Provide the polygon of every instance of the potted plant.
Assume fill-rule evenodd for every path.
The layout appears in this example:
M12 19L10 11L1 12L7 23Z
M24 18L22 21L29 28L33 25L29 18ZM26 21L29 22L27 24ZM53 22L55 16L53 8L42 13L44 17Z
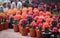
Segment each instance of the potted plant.
M17 13L14 17L14 25L13 23L14 32L19 32L19 30L18 23L20 19L20 15L18 14Z
M50 26L48 22L46 22L43 24L43 28L42 31L45 31L43 32L48 33L50 30Z
M35 29L37 24L36 23L35 21L31 21L33 22L29 25L31 26L30 31L30 36L32 37L36 37L36 33Z
M28 24L26 19L21 19L20 22L20 27L19 25L20 28L19 29L22 35L23 36L27 36L28 35L28 31L27 28L28 30L27 25Z
M53 27L52 32L52 33L54 36L54 38L57 38L58 30L58 28L57 27Z
M0 31L3 30L2 18L2 16L0 16Z
M54 15L52 18L51 25L52 23L52 28L55 27L57 27L58 21L57 23L57 19Z
M4 29L8 29L8 26L9 22L7 22L7 20L8 16L6 15L4 15L3 18L4 25Z
M38 24L38 29L36 31L37 38L42 38L42 37L41 33L43 32L41 32L43 24L41 23Z
M14 17L15 16L11 15L9 16L8 16L9 28L12 29L13 28L12 24L13 24Z
M48 22L45 22L43 25L43 27L42 32L43 30L42 34L42 38L49 38L52 36L50 36L51 34L50 26ZM46 37L46 36L47 36L48 37Z

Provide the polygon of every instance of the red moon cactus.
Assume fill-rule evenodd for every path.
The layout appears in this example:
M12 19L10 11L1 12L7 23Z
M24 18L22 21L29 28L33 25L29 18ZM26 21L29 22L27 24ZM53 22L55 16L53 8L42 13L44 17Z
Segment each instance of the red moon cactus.
M33 15L33 12L30 12L29 10L28 15Z
M38 19L37 22L37 24L42 23L43 20L42 19Z
M37 25L35 21L33 21L30 25L31 27L32 25L32 27Z
M42 22L41 24L40 22L38 25L39 28L42 28L43 26Z
M57 27L54 27L52 31L53 32L58 32L58 31Z
M3 18L6 19L9 17L6 15L4 15Z
M57 20L57 19L54 15L52 18L53 20Z

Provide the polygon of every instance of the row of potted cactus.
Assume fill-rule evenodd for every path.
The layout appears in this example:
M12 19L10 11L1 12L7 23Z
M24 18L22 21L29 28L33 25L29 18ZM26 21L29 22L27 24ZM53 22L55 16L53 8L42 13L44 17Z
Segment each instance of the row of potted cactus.
M29 8L30 9L29 12L27 13L27 8L20 9L18 12L16 12L16 14L14 15L13 13L12 16L14 20L13 21L15 22L12 24L15 32L20 32L22 36L23 35L23 36L27 36L29 32L31 37L36 37L37 36L38 38L42 38L42 32L49 33L49 32L52 32L53 33L51 30L51 29L53 29L54 27L57 27L57 19L56 16L54 16L52 17L52 21L50 17L51 14L50 12L46 12L45 14L43 11L41 11L39 12L39 10L36 8L34 10L32 10L32 8ZM52 26L50 26L50 22L52 24ZM34 11L32 12L32 11ZM52 27L52 28L51 28Z
M6 22L6 18L9 18L11 22L13 22L12 26L13 24L14 32L20 32L23 36L27 36L29 32L31 37L36 37L37 36L38 38L42 38L42 32L49 33L49 32L52 32L51 30L53 29L54 27L57 27L57 24L58 22L57 22L57 17L56 16L54 16L52 18L50 18L51 14L50 12L47 12L45 13L43 11L40 11L37 8L34 8L34 9L32 7L26 8L25 7L20 9L20 10L17 10L15 7L14 9L10 9L8 10L7 15L8 15L8 17L7 16L4 16L4 23L6 24L5 22ZM52 23L50 24L50 23ZM52 25L50 26L50 25ZM32 10L33 9L33 10ZM5 27L5 26L4 27ZM51 27L52 27L52 28ZM54 31L55 32L55 31Z

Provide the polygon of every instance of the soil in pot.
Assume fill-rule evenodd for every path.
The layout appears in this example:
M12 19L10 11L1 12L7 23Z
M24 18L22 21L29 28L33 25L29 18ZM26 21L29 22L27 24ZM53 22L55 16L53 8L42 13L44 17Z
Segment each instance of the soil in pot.
M21 26L21 32L22 36L27 36L28 35L27 28L22 28Z
M18 25L14 24L13 23L14 32L19 32L19 28Z
M30 31L30 36L32 37L36 37L36 31L35 30L31 28Z

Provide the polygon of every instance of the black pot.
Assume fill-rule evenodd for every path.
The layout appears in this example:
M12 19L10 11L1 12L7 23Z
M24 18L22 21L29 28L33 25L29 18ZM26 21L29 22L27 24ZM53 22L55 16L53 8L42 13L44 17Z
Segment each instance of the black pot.
M42 38L51 38L51 32L48 33L42 32Z

